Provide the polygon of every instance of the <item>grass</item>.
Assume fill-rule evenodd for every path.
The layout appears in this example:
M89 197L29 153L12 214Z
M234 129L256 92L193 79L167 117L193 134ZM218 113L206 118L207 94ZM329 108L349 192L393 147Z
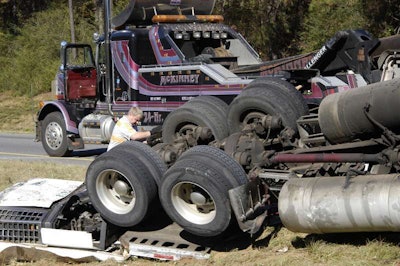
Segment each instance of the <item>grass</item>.
M284 228L274 231L273 228L268 228L254 241L253 245L239 245L228 251L211 251L211 256L209 260L197 260L185 259L175 262L162 262L153 260L137 258L131 258L122 264L127 266L140 265L162 265L193 266L214 265L294 265L298 266L319 265L350 265L354 266L375 265L400 265L400 236L396 233L368 234L344 234L322 235L310 235L290 232ZM87 167L66 165L43 162L9 161L0 160L0 191L18 182L25 181L34 177L59 178L83 181ZM33 99L26 97L15 98L10 93L0 94L0 118L2 122L0 126L0 131L14 132L33 133L34 125L33 118L37 110L37 101L51 98L50 94L42 95ZM71 265L71 261L66 261L60 258L44 257L36 261L20 261L15 258L7 262L0 254L0 265L35 265L39 266L56 265ZM97 266L116 265L113 261L81 263L79 265Z
M0 160L0 190L3 190L8 187L18 182L22 182L34 178L45 178L64 179L80 181L84 181L85 174L86 170L86 166L73 165L73 167L70 165L62 165L54 163L42 162L13 161L7 160Z
M0 93L0 132L12 132L29 133L33 133L35 128L34 118L36 114L39 109L39 101L52 99L51 93L42 94L38 96L32 97L28 96L15 96L9 92Z

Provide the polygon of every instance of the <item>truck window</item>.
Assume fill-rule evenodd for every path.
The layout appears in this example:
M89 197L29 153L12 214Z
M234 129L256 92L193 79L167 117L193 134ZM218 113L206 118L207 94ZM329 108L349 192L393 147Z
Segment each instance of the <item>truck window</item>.
M66 58L66 67L70 69L76 68L80 68L84 67L86 68L90 67L94 67L94 64L90 48L86 46L87 47L72 47L67 49Z
M147 34L138 34L137 39L137 43L134 48L135 51L136 49L136 57L135 59L135 55L130 54L133 57L137 64L142 65L152 65L157 64L157 61L154 54L147 32L145 33ZM131 46L131 52L133 49L132 48Z

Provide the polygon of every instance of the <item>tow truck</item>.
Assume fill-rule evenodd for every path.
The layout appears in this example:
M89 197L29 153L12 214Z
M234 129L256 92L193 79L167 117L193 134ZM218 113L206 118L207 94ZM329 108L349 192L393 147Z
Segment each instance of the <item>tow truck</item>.
M105 34L95 34L95 55L90 44L76 44L63 41L60 48L61 65L51 88L56 100L41 102L41 107L36 117L36 141L40 141L49 156L68 156L73 150L82 149L86 143L108 144L115 122L133 106L139 106L144 112L143 129L150 129L155 126L170 123L169 130L164 132L164 138L174 139L174 131L188 132L183 124L175 125L170 119L166 120L168 114L195 98L200 102L209 102L208 107L196 111L198 115L186 114L197 123L206 123L211 130L211 134L196 132L204 139L202 143L224 139L229 133L227 128L219 126L224 124L223 117L210 114L218 111L222 113L227 112L227 105L249 85L253 86L258 83L271 87L281 86L289 88L291 99L303 115L310 108L315 108L326 95L377 81L378 68L370 55L381 41L374 38L365 30L349 30L338 33L320 51L272 61L264 62L241 34L223 23L223 16L212 14L215 0L190 1L183 0L179 1L162 0L156 1L132 0L123 11L112 18L110 5L105 0ZM210 121L202 121L202 117L208 117ZM214 104L222 109L215 109Z

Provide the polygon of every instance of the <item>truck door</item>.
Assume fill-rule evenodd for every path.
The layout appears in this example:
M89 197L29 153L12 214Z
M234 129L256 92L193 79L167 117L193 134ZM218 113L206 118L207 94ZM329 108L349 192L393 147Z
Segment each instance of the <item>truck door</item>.
M62 51L63 51L62 58L62 70L64 77L65 99L71 101L77 101L81 99L94 98L96 97L96 87L97 75L91 46L86 44L70 44L64 43Z

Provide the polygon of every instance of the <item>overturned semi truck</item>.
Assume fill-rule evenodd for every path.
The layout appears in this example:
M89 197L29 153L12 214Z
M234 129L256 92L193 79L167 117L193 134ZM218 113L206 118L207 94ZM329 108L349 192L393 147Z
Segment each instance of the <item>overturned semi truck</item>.
M133 142L125 143L98 157L87 169L86 184L93 205L106 221L122 227L130 227L141 223L148 215L157 210L154 206L161 206L171 219L187 231L198 236L216 236L229 232L231 227L239 227L244 231L255 233L265 225L272 224L279 220L292 231L321 233L328 232L389 231L398 229L396 195L398 163L398 113L399 87L398 72L394 66L398 63L397 53L393 51L381 54L378 60L381 67L373 70L371 66L364 68L368 82L359 78L352 81L363 85L352 89L340 87L331 95L327 95L315 107L301 92L301 86L296 88L285 78L269 77L255 79L227 104L215 96L203 95L193 98L169 114L163 122L162 137L149 145ZM329 41L310 61L305 68L310 68L314 65L330 65L330 72L342 62L339 55L332 52L342 43L347 41L348 34L342 32ZM379 41L368 39L371 53ZM335 65L325 64L322 58L334 58ZM322 81L330 78L318 76Z
M132 1L127 9L113 21L114 29L98 40L99 47L105 47L105 60L97 70L98 77L83 90L79 90L65 77L93 78L94 73L64 64L57 89L59 102L46 102L38 115L38 135L52 156L64 155L95 135L104 135L101 142L105 142L112 126L112 120L133 104L150 111L153 107L157 113L148 113L148 126L162 124L162 134L151 138L148 143L126 142L97 157L88 168L82 194L70 197L71 203L60 209L64 212L60 224L77 214L85 224L81 229L97 231L104 223L123 232L145 224L157 224L161 221L151 217L164 211L172 221L185 231L197 237L216 237L236 232L236 228L254 235L266 226L282 224L292 231L314 233L374 231L399 231L398 189L400 116L398 108L400 99L399 59L397 50L379 51L385 41L372 38L366 31L355 30L340 32L317 53L294 59L306 64L290 69L296 61L260 62L248 45L245 50L235 48L248 43L229 28L213 23L221 18L209 16L210 10L205 11L189 1ZM218 29L218 44L227 37L233 39L224 47L230 51L229 56L219 58L214 55L193 54L194 60L185 54L201 41L209 42L214 29ZM155 60L153 65L137 64L135 60L144 55ZM90 215L72 211L79 205L82 210L90 206ZM147 53L139 53L136 47L148 42ZM61 51L80 46L66 43ZM271 76L271 71L278 65L281 71ZM246 55L233 55L238 51L245 51ZM192 85L191 80L202 81ZM91 64L90 71L97 69ZM105 240L104 233L98 237ZM66 114L74 109L73 115Z

